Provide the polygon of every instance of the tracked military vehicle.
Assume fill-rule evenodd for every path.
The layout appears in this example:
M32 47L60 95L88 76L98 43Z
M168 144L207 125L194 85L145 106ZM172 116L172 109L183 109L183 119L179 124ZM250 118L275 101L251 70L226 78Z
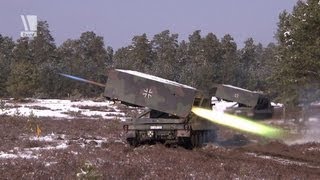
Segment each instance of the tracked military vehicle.
M220 84L216 84L212 89L212 90L211 94L217 98L220 99L228 101L235 102L233 106L229 107L225 110L226 113L239 115L253 118L258 119L271 118L273 114L273 107L270 100L267 96L262 93L248 90L230 85Z
M119 101L123 104L138 107L144 107L145 111L127 121L123 127L127 134L127 141L134 146L144 143L162 142L166 144L179 144L188 147L198 147L205 143L212 141L216 138L217 127L212 123L195 115L191 111L193 107L200 107L208 109L212 109L211 98L213 96L229 101L237 102L238 106L227 109L227 113L233 113L244 112L248 114L263 114L272 115L273 109L268 98L262 94L233 86L220 84L216 85L209 91L205 93L192 87L165 79L136 71L116 69L108 70L106 85L92 81L69 75L60 73L60 75L77 80L103 87L105 88L104 95L108 100Z
M161 142L168 144L180 144L189 147L195 147L214 139L216 135L216 126L208 121L196 116L191 113L191 108L194 106L210 108L210 101L211 97L205 95L200 91L192 87L172 81L136 71L115 69L108 71L108 77L104 92L104 96L110 100L116 101L120 101L124 104L134 106L145 107L145 111L130 120L124 125L124 129L127 133L127 140L131 145L136 146L142 143Z

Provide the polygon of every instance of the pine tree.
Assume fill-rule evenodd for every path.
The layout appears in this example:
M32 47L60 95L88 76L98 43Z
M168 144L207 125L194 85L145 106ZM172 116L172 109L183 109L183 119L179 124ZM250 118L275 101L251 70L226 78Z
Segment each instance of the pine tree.
M10 66L11 63L13 58L13 54L12 52L15 45L12 39L8 37L3 37L1 34L0 36L0 97L4 96L8 96L8 93L6 88L7 86L8 75L9 75L11 71Z
M238 79L237 69L239 65L239 60L237 52L237 46L233 39L231 35L227 34L221 39L221 49L222 55L221 60L222 58L221 74L221 79L222 83L227 84L235 85L238 83L236 83Z
M185 78L185 82L190 85L205 91L209 90L215 82L221 82L220 65L221 67L221 56L220 43L214 34L210 33L204 38L201 37L201 31L197 30L193 34L189 36L189 43L187 43L187 56L185 62L185 66L183 66L182 74Z
M222 69L221 67L223 66L221 45L219 39L212 33L208 33L206 37L203 38L203 47L205 60L211 74L208 76L210 77L207 82L206 81L207 86L211 86L211 84L216 83L221 83L222 81Z
M113 61L114 51L112 47L110 46L109 45L106 49L107 57L106 58L106 62L105 62L107 67L110 68L113 66Z
M238 85L241 87L251 89L254 83L253 76L252 78L254 68L256 67L256 57L257 59L256 48L257 48L252 38L249 38L244 42L245 44L244 48L241 49L240 53L240 69L238 69L239 74Z
M189 35L189 41L187 44L187 57L185 61L185 65L182 70L182 76L184 76L185 82L185 83L194 87L200 88L204 88L201 81L203 79L204 75L203 73L210 73L211 68L209 66L208 68L208 63L205 58L204 50L203 45L203 40L201 36L200 32L202 31L198 30L194 32L192 33L194 34ZM209 70L203 71L206 66Z
M9 89L8 89L12 96L16 98L21 98L30 97L34 96L34 94L38 87L39 78L38 73L39 75L38 69L34 68L34 64L29 62L25 62L27 63L19 63L15 64L14 68L11 73L11 75L9 79L10 84Z
M37 29L37 35L34 39L24 38L19 39L13 52L13 60L11 63L11 72L8 79L7 83L8 85L7 89L12 96L17 97L45 97L54 96L57 90L56 87L56 81L57 77L56 72L57 63L56 52L56 48L53 37L51 36L48 23L45 21L39 21Z
M140 36L134 36L132 40L132 44L130 53L131 53L130 57L133 62L133 69L142 72L150 72L152 64L153 64L154 56L152 49L152 45L150 41L148 39L146 34L145 33Z
M130 47L121 47L123 48L119 48L115 53L113 57L113 66L116 68L122 69L126 69L130 70L134 69L132 63L132 59L130 57L132 48Z
M152 44L148 39L146 34L142 34L141 36L135 36L133 37L131 45L119 49L115 52L114 59L115 66L116 68L120 68L134 70L142 72L151 73L153 73L152 72L151 68L154 62L154 54L152 50Z
M179 64L177 58L176 60L177 55L178 41L178 34L170 34L170 30L167 30L155 35L152 41L153 51L155 54L154 64L152 64L153 69L152 73L155 75L172 80L176 80L178 76L179 70Z
M273 81L276 86L276 90L280 92L279 95L280 99L287 104L295 105L308 103L319 99L320 95L320 47L320 6L317 0L307 0L306 2L298 1L291 14L284 11L279 17L277 36L279 47L277 54L277 62L275 65L276 70L273 76Z
M175 80L178 82L185 83L183 84L188 84L188 77L189 76L185 75L186 68L187 62L190 62L190 57L188 55L188 45L185 40L181 41L177 48L176 55L177 65L179 66L178 71L176 74L176 76Z
M34 39L30 41L30 53L33 54L33 62L38 73L37 77L38 81L37 84L38 86L34 94L34 96L42 98L55 97L59 90L61 89L57 89L58 77L58 66L59 60L56 53L56 47L54 39L50 33L49 24L45 21L38 21L37 35Z
M39 74L38 70L33 62L34 56L30 50L30 42L28 38L20 38L17 42L16 46L13 52L13 60L11 63L11 71L7 83L8 84L7 89L10 95L15 98L28 97L32 97L38 88L39 77L38 74Z
M68 40L61 45L58 50L58 54L62 59L59 66L61 72L78 76L100 82L106 82L106 68L109 61L108 56L107 52L104 46L103 38L97 35L93 32L85 32L81 34L80 39L72 40ZM66 94L73 95L79 95L91 97L100 95L103 91L103 89L95 86L82 83L76 82L71 81L60 76L61 85L65 91ZM112 53L111 50L110 48L108 53Z
M262 91L267 94L268 94L272 97L275 97L276 95L273 90L274 86L272 80L272 75L274 72L273 64L274 64L276 60L276 56L277 46L273 43L269 43L266 48L264 48L260 59L259 62L258 75L259 73L257 85L256 89Z
M62 58L61 59L58 65L59 73L73 74L73 75L77 76L81 75L81 72L79 68L80 64L80 56L78 53L78 47L77 42L78 41L69 39L62 43L63 44L58 47L57 51L58 57ZM70 80L60 76L58 78L59 83L55 86L59 87L60 91L57 95L61 97L66 97L71 95L75 89L80 88L79 83L79 82L70 81Z

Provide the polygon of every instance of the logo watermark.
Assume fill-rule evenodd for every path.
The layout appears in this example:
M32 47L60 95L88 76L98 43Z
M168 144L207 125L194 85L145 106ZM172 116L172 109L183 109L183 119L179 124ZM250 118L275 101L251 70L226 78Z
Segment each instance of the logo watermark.
M22 31L20 34L21 37L36 37L37 35L37 16L35 15L21 15L21 17L24 28L25 31Z

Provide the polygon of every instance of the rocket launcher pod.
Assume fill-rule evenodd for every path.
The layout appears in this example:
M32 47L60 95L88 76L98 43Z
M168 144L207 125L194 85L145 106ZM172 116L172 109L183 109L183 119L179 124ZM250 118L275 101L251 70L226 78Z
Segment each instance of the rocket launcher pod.
M136 71L115 69L108 72L108 78L104 92L104 96L113 100L119 100L123 102L128 104L140 106L147 107L151 109L181 117L187 117L190 112L196 97L197 91L195 88L172 81L168 80L158 77Z

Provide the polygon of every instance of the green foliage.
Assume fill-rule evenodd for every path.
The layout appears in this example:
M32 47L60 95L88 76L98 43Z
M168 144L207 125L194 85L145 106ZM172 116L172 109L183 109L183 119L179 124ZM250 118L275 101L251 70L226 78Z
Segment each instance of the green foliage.
M102 178L102 174L97 171L96 168L91 162L87 161L87 163L86 161L80 169L80 171L81 172L77 173L77 178L83 180L95 180L100 179Z
M236 85L237 83L239 70L238 65L239 67L239 58L237 52L237 46L234 40L231 36L232 35L226 34L221 40L221 47L220 45L221 51L221 57L222 61L220 69L221 69L220 74L221 72L221 82L225 84L231 84Z
M15 62L13 66L12 65L12 70L9 78L8 81L9 86L8 87L8 91L14 98L31 97L34 95L35 90L39 87L38 83L40 79L38 75L39 73L38 71L31 62Z
M132 44L126 47L122 48L119 49L115 54L113 58L114 58L115 67L118 68L125 69L134 70L142 72L149 72L151 71L151 67L153 63L154 55L152 49L152 45L150 41L148 39L146 34L142 34L141 36L134 36L132 40Z
M260 78L262 73L262 64L265 59L264 60L263 53L264 49L261 44L254 44L254 39L250 38L245 41L245 45L243 49L241 49L240 54L240 63L238 67L238 77L237 85L241 87L244 87L248 89L257 90L262 90L260 84L265 84L264 80Z
M165 78L173 80L176 80L179 72L179 63L176 56L178 45L178 34L170 34L170 30L166 30L156 35L155 35L152 41L152 43L153 51L155 55L152 66L152 73L155 75Z
M40 21L38 24L38 35L33 39L23 38L19 39L13 52L13 60L11 63L11 71L7 83L8 84L7 89L11 96L18 98L19 97L31 97L36 95L42 97L50 97L54 96L55 88L54 84L55 79L54 77L55 73L54 70L56 66L55 52L56 46L55 48L54 40L50 34L48 23L44 21Z
M129 59L131 52L129 47L121 47L123 48L119 48L115 53L113 59L114 64L115 68L124 69L133 69L132 64L130 61L132 61Z
M284 12L280 14L277 34L277 38L279 43L278 51L276 56L277 60L274 65L275 71L272 78L276 88L275 91L279 91L279 99L287 104L296 105L302 103L308 103L319 99L320 95L319 87L320 89L320 38L319 34L320 30L320 5L318 4L319 0L307 0L306 2L298 1L291 14L284 11Z
M34 55L33 63L37 64L36 68L38 71L38 80L37 84L39 85L35 91L34 95L41 98L48 97L55 97L56 93L58 90L55 85L57 82L56 74L58 70L57 68L58 62L54 40L50 33L48 23L45 21L39 21L37 30L38 28L37 36L30 43L31 53L35 54Z
M87 84L70 80L58 75L59 72L70 74L100 82L105 82L106 78L105 73L108 68L118 68L135 70L148 73L194 86L202 90L209 90L214 83L226 83L235 85L239 85L245 88L256 86L258 80L264 84L265 80L252 75L260 69L258 60L264 59L256 55L256 49L260 50L259 55L263 52L263 47L258 45L253 44L253 40L249 39L244 48L241 55L239 55L236 44L230 35L225 35L220 41L212 32L203 37L201 35L201 31L196 31L189 36L189 41L178 42L178 34L172 34L167 30L155 35L152 40L148 39L146 33L139 36L134 36L130 45L119 49L114 53L111 47L104 48L103 37L98 36L93 32L88 32L82 33L79 39L65 41L62 45L57 48L51 35L46 22L40 22L38 28L39 36L34 39L21 38L18 41L13 52L13 60L11 64L11 72L7 82L7 88L11 95L15 97L28 97L32 96L41 97L73 97L77 98L85 96L98 96L103 92L102 88ZM248 75L249 69L252 70Z
M221 61L220 43L216 36L211 33L209 33L206 37L202 38L199 30L193 33L193 34L189 36L189 43L187 43L187 53L188 57L186 59L185 65L183 68L182 75L185 79L185 83L193 86L203 90L209 90L214 83L221 81L220 66L222 62Z
M7 37L4 37L0 35L0 97L4 96L8 96L8 93L6 87L6 83L8 79L8 75L9 75L11 70L10 65L12 61L13 57L13 55L12 51L15 45L11 38Z
M107 55L106 60L106 66L108 67L112 67L113 65L113 61L114 51L112 47L108 46L106 50Z
M66 73L100 82L106 82L106 73L107 63L109 67L112 60L113 50L109 48L108 53L104 47L103 37L98 36L93 32L85 32L81 34L80 39L74 40L68 40L61 45L58 49L58 55L61 59L59 63L59 68L60 72ZM60 95L65 96L76 93L76 94L80 93L84 96L97 96L103 92L103 88L95 86L73 81L69 79L65 79L64 77L58 77L55 79L59 79L60 85L59 89L63 89L64 94ZM78 92L72 92L76 90Z
M38 76L37 75L38 71L37 70L32 62L33 56L30 52L29 46L30 46L28 39L24 38L20 38L22 39L19 39L15 48L13 52L14 59L11 63L11 69L10 76L9 74L7 85L8 83L7 89L11 96L15 97L16 98L25 97L29 97L33 95L34 91L37 87Z
M114 51L111 46L105 47L103 38L92 32L85 32L77 39L69 39L57 48L53 37L51 36L48 23L40 20L38 27L38 36L33 39L21 38L15 43L11 38L0 36L0 96L27 97L69 97L98 96L103 92L103 88L70 80L58 75L60 72L70 74L103 83L106 81L106 70L110 68L118 68L134 70L144 72L190 85L205 91L210 89L214 83L221 83L234 85L252 90L264 91L286 104L295 105L319 100L320 94L320 6L317 0L307 0L306 2L298 1L292 13L284 12L280 14L276 37L278 41L277 45L269 44L266 48L249 37L244 43L244 47L239 49L231 35L227 34L219 39L212 33L202 36L200 30L193 32L188 39L179 42L177 34L172 34L168 29L156 34L149 40L146 34L134 36L130 45Z

